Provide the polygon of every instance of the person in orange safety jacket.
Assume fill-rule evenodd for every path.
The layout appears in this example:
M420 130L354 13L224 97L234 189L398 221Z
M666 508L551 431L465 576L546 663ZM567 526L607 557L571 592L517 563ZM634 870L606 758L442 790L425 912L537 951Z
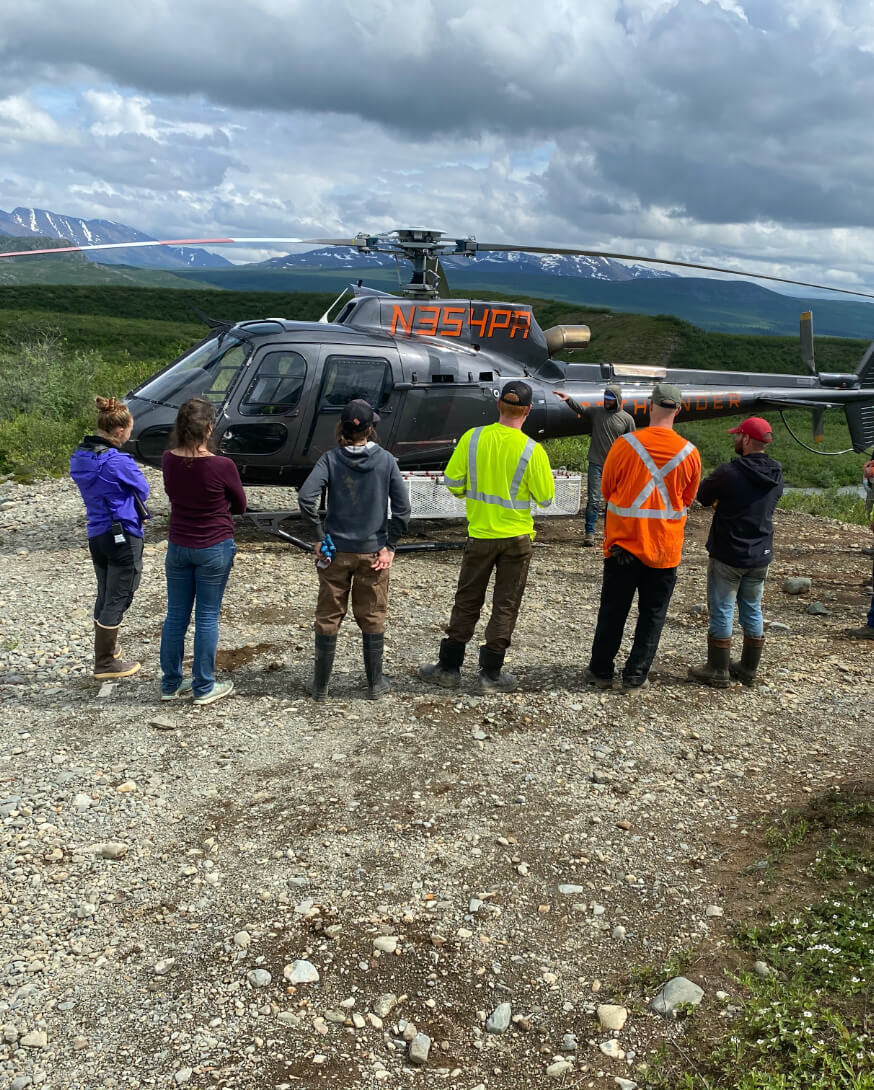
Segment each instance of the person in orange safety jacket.
M605 527L603 578L600 605L589 665L584 676L586 683L602 688L613 688L614 664L634 596L638 594L638 616L632 647L622 671L622 688L632 690L644 687L657 649L681 558L687 509L695 498L702 468L698 450L674 431L674 421L681 408L681 392L675 385L660 382L652 392L649 427L619 437L611 447L603 466L602 493L607 504Z

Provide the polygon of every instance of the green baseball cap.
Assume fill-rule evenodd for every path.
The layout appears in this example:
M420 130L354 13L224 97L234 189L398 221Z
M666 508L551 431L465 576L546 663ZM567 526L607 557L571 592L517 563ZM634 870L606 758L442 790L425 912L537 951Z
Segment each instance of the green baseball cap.
M680 390L676 385L669 383L659 383L654 388L652 394L652 400L653 404L668 408L681 408L682 394Z

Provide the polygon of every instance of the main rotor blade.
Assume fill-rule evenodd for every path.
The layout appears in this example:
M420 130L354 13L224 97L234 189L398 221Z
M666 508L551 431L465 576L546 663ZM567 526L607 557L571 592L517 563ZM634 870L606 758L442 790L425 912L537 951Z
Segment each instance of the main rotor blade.
M234 238L224 237L222 238L206 238L155 240L69 246L18 250L0 253L0 258L8 258L90 251L95 251L162 246L185 246L247 244L253 243L264 244L308 244L319 240L307 240L298 238L268 237Z
M538 253L577 256L586 256L663 265L723 273L734 276L746 277L766 280L874 299L874 293L842 288L724 267L645 256L569 247L552 247L498 244L487 244L476 242L477 251Z

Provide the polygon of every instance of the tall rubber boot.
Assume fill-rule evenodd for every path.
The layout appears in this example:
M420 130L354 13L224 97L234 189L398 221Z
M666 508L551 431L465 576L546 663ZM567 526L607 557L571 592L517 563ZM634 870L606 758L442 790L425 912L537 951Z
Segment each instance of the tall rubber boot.
M755 682L765 640L764 636L756 638L744 634L741 661L731 661L730 666L731 676L737 678L745 685L750 686Z
M110 627L105 627L94 621L94 653L95 663L93 675L96 679L110 679L131 676L141 669L141 663L134 661L124 661L117 651L118 630L120 626Z
M484 644L479 650L479 672L477 682L478 691L484 693L492 691L509 692L517 689L518 681L516 677L502 669L505 656L505 652L491 649Z
M312 678L305 685L306 690L313 700L320 701L327 695L329 682L333 667L337 640L337 635L327 635L316 633L314 644L314 661Z
M391 686L383 675L384 634L380 633L376 634L362 633L362 640L364 664L368 687L367 698L373 700L378 699L390 690Z
M731 638L716 638L708 635L707 641L708 649L707 662L700 666L688 668L688 675L690 679L718 688L725 688L729 686L731 678L730 669L730 658Z
M441 641L438 662L434 664L426 664L419 667L418 676L423 680L447 688L454 689L459 687L460 681L460 669L463 662L466 648L465 644L445 638Z

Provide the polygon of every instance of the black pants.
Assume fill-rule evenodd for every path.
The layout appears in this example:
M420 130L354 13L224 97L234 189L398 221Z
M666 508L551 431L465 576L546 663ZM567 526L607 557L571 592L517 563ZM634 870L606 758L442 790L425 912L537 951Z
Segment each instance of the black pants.
M630 553L624 553L621 563L613 557L605 558L599 610L589 669L598 679L612 679L614 672L614 659L620 647L627 618L636 592L638 596L638 618L632 647L622 672L623 680L633 685L641 682L646 678L657 650L669 603L676 583L677 568L658 569L648 567Z
M494 539L467 538L452 612L446 632L450 640L466 644L472 637L481 612L490 579L494 570L495 574L491 616L484 634L486 646L498 652L504 652L510 645L526 584L533 548L530 536L526 534L517 537Z
M114 628L120 624L124 614L131 604L141 579L143 556L143 539L125 532L125 544L115 544L112 530L89 539L89 548L97 580L97 595L94 608L94 619L101 627Z

